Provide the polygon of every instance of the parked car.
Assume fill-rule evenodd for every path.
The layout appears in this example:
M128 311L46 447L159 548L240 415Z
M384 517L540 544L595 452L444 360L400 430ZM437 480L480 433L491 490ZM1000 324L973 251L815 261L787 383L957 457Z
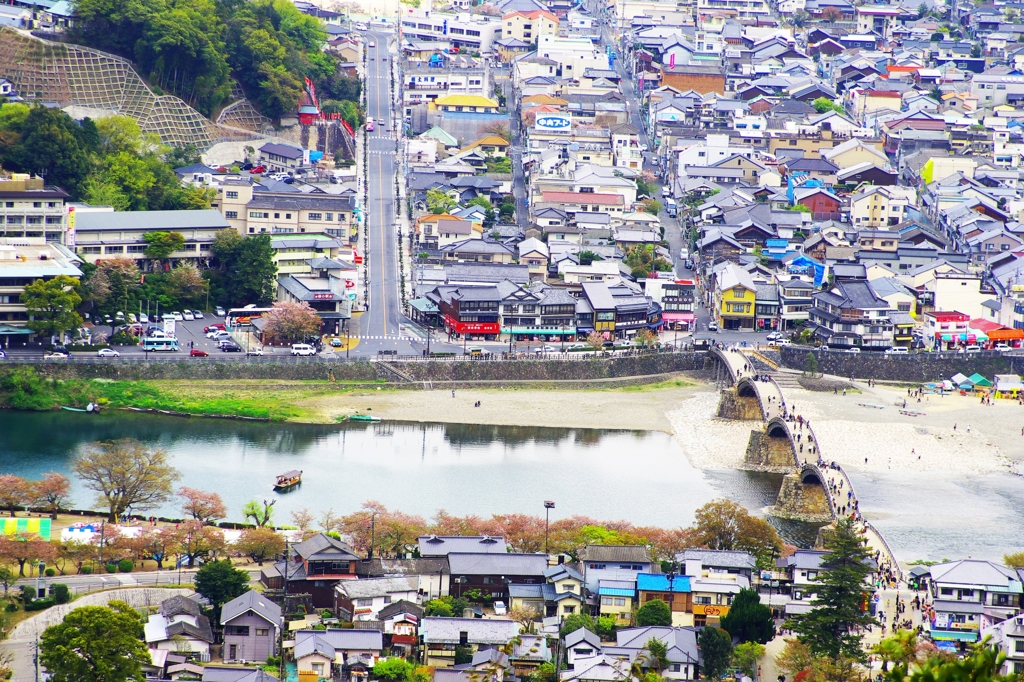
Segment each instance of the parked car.
M102 357L119 357L121 354L117 351L110 348L104 348L97 351L97 356Z
M149 317L145 314L140 314L139 317L139 323L144 324L148 324L150 320L149 321Z
M228 337L229 338L221 338L216 340L216 346L220 348L229 345L237 345L232 338Z
M221 346L221 352L243 352L243 349L239 346L235 344L231 343L232 344L225 344Z
M66 359L69 357L69 353L58 351L53 351L45 354L43 358L49 360Z
M5 359L6 359L6 355L4 351L0 350L0 360Z
M223 317L226 315L226 311L220 306L216 306L215 311L215 315L219 317Z
M249 172L252 174L265 174L266 170L265 166L261 165L251 168Z
M783 335L779 332L778 331L767 333L766 340L770 341L778 341L782 339Z
M204 326L204 333L208 333L216 331L222 331L226 329L225 325L222 323L215 323L215 324Z
M496 615L504 615L508 612L505 603L502 601L495 601L493 604L494 611Z
M204 319L204 314L201 312L203 311L196 310L192 311L193 315L196 320Z
M860 353L861 349L857 347L853 347L846 349L845 353L846 352L849 353Z
M1004 351L1012 349L1008 344L1004 343L998 343L993 346L993 350L1000 351Z
M718 331L718 326L716 322L712 321L707 324L707 327L708 331Z
M188 310L184 310L182 314L183 319L189 321L191 321L195 319L193 314L192 311Z
M546 353L557 352L559 348L549 345L546 345L539 347L534 350L535 353Z
M225 339L230 340L232 337L230 333L224 330L218 330L209 332L207 335L208 338L218 340L223 340Z
M184 317L182 313L175 311L177 312L168 313L166 317L168 319L173 319L177 321L183 321Z
M784 338L780 338L776 343L780 346L791 346L792 342L788 339Z
M257 347L249 349L246 353L247 356L263 356L264 354L262 347Z
M193 357L209 357L209 352L200 349L194 348L190 350L189 356Z
M573 343L565 347L567 351L572 350L578 350L590 348L587 344L583 343Z
M972 353L980 352L981 350L980 346L976 344L972 344L963 348L961 352Z
M886 355L900 355L909 353L909 349L905 347L899 346L898 346L887 349L885 352Z
M316 354L316 350L312 345L306 344L293 344L291 347L291 354L294 356L313 356Z

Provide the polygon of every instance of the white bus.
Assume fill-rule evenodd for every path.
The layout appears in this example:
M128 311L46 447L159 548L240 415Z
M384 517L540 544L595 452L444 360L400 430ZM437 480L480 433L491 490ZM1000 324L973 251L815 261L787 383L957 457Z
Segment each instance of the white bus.
M151 351L155 352L166 351L179 351L178 340L175 338L171 338L165 337L161 338L155 337L145 337L142 342L142 347L144 351Z

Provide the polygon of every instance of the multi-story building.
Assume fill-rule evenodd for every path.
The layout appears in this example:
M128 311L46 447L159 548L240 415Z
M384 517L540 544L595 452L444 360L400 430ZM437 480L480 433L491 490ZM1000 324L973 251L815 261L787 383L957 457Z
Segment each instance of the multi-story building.
M1014 569L989 561L968 559L933 565L930 569L929 590L935 615L929 634L933 641L977 642L981 630L1020 614L1024 592L1021 578Z
M809 312L809 319L814 326L815 336L821 342L837 348L868 348L874 350L884 350L893 346L893 324L889 317L890 307L886 301L878 297L866 280L839 281L832 290L813 294L814 305Z
M465 336L466 340L477 338L488 340L496 340L501 331L500 317L501 293L496 285L468 287L446 285L437 287L424 297L437 306L440 318L449 336Z
M809 318L809 311L813 304L814 285L809 282L797 277L778 283L779 291L779 304L778 308L780 321L779 329L789 331L806 322Z
M648 548L644 546L606 545L586 545L579 553L580 562L582 566L587 590L596 594L601 581L606 580L623 581L635 583L639 574L650 573L653 562Z
M881 228L896 225L906 220L909 208L915 205L916 191L912 188L893 186L870 186L850 197L850 213L851 221L855 227ZM898 241L898 235L893 235L894 240Z
M199 210L141 211L108 212L76 211L75 232L76 252L87 262L94 263L105 258L126 258L135 260L142 270L151 270L159 265L168 270L178 263L204 264L212 257L212 246L218 232L231 227L219 211L212 209ZM145 241L146 236L158 232L176 232L185 239L182 249L157 262L145 254L149 244Z
M511 38L527 43L536 43L540 36L550 36L557 35L559 31L559 18L547 10L533 10L531 11L517 11L505 14L501 19L502 27L502 38L507 39Z
M473 651L483 648L495 648L503 646L518 635L519 627L516 622L504 619L445 618L439 617L427 617L422 620L420 627L420 635L422 640L424 664L436 668L448 668L455 664L456 649L466 647Z
M494 41L501 38L502 23L498 18L479 14L461 13L457 14L436 12L426 16L420 13L402 17L402 32L405 40L414 41L441 41L460 51L483 52L491 50Z
M697 0L697 13L700 14L724 11L733 12L740 18L756 18L760 16L766 16L770 14L769 4L764 0Z
M70 197L65 191L57 187L44 185L44 179L20 175L10 180L0 180L0 238L31 239L41 239L47 242L59 243L74 247L74 234L72 230L67 241L65 235L72 211L68 204Z
M576 320L577 332L583 334L596 331L604 335L606 339L618 339L631 338L641 329L657 329L661 327L661 306L653 302L651 298L643 294L635 284L621 280L617 283L605 282L587 282L582 284L582 295L576 302Z
M716 284L714 291L714 309L721 329L754 330L756 291L756 284L749 273L734 263L728 262L717 269Z
M273 192L257 191L248 180L226 180L220 188L217 199L212 203L212 207L219 210L228 224L242 235L266 233L275 234L325 234L346 241L355 236L356 226L357 198L354 193L330 194L319 192Z
M58 242L46 243L42 237L37 237L29 245L24 238L9 240L16 243L5 243L0 239L0 343L6 348L34 339L34 333L27 326L29 316L21 298L25 286L39 279L48 280L58 276L81 277L82 273L79 267L81 260L69 250Z
M519 286L507 280L498 284L498 288L501 293L501 333L510 335L517 340L524 340L536 337L555 340L573 338L576 333L576 300L564 289L538 284L531 287Z
M487 68L474 66L462 68L441 63L432 63L428 66L410 66L403 70L404 86L404 104L409 105L432 102L438 98L454 94L484 96L489 93L489 77Z
M937 310L925 312L923 316L924 324L924 336L925 342L930 348L938 350L946 350L970 343L974 343L973 334L968 328L970 315L956 311L943 311Z

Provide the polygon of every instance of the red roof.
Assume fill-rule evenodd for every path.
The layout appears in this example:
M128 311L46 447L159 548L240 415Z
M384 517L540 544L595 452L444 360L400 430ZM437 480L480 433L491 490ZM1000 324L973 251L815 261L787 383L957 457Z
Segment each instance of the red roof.
M881 90L867 90L869 91L864 91L864 95L872 97L880 97L901 98L901 93L893 91Z
M625 202L623 196L618 194L590 193L547 191L542 193L542 202L566 203L577 203L607 205L621 205Z
M996 330L1005 328L1004 325L988 320L981 318L970 319L969 327L986 333Z
M924 314L934 317L937 321L944 322L949 322L953 321L964 322L970 319L968 315L954 311L931 311Z

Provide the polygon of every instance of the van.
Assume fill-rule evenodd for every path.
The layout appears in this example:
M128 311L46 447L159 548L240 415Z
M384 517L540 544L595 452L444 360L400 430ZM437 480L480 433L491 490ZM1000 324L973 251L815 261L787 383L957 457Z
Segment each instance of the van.
M667 198L671 196L672 192L670 185L663 185L661 189L661 194L663 198Z
M671 217L675 218L678 213L678 205L676 201L671 197L667 197L664 201L665 209L666 213Z
M293 344L291 347L291 354L294 356L314 356L316 353L316 349L312 346L308 344Z
M478 346L468 347L465 355L476 356L490 355L490 352L483 348Z
M893 347L885 351L885 354L890 355L905 354L909 354L909 349L905 347Z

